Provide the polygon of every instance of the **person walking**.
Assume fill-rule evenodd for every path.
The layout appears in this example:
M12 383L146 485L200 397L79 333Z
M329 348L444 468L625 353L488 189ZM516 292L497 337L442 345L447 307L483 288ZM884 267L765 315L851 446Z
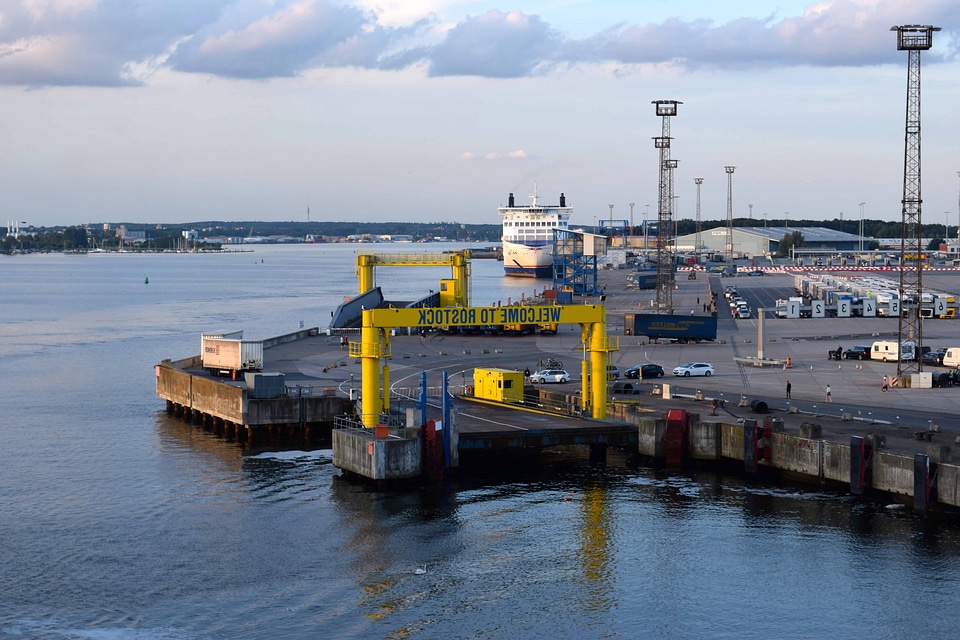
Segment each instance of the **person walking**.
M888 379L886 375L884 375L882 381L882 392L887 392L888 390Z
M832 397L831 388L829 384L826 387L826 402L831 403L832 403Z
M789 380L786 383L786 399L791 399L791 384Z

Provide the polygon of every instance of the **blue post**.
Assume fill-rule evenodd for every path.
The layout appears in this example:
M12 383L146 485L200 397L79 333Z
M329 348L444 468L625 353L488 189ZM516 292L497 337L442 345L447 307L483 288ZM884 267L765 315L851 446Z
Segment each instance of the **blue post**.
M442 408L443 424L442 438L444 450L444 468L449 470L450 466L451 426L451 399L448 391L449 385L448 372L442 371L442 388L443 404Z
M421 417L420 424L421 426L427 424L427 371L421 372L420 385L420 393L418 405L421 411Z

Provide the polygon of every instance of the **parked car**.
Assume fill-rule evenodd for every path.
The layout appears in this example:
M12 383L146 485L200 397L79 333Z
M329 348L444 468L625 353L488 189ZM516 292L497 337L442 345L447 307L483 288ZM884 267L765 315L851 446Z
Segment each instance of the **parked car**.
M531 374L530 378L531 382L540 383L565 383L570 380L570 376L566 370L556 369L551 369L549 370L542 370Z
M942 348L935 351L928 351L923 354L922 359L923 363L939 366L943 366L943 359L946 352L946 348Z
M607 380L615 380L619 379L620 375L620 371L618 366L614 365L607 365Z
M632 379L638 379L642 377L643 379L658 378L664 377L665 373L662 366L656 364L648 363L634 366L628 369L624 372L624 377Z
M871 358L870 357L871 346L856 345L848 349L843 352L843 358L848 359L866 360Z
M677 366L673 371L673 375L678 376L683 376L687 377L694 376L710 376L714 373L714 369L710 363L692 362Z
M748 273L749 276L761 276L765 275L765 272L761 270L757 269L749 272Z
M942 388L953 386L953 377L950 373L944 372L933 372L931 376L931 382L933 387Z

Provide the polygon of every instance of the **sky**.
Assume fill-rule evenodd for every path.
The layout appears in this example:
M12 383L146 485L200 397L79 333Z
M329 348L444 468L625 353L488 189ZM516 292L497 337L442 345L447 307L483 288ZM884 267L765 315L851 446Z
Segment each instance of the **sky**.
M498 210L511 192L524 204L536 187L544 204L557 204L561 191L574 211L571 224L588 226L600 219L640 220L656 217L660 158L653 142L663 126L652 101L681 101L670 123L677 219L695 217L699 176L702 220L725 220L729 192L734 216L763 219L901 219L908 53L897 50L894 25L937 25L932 49L921 54L923 222L958 224L960 217L960 38L960 2L953 0L700 1L688 0L538 0L500 4L484 0L0 0L0 221L17 220L37 227L105 222L276 221L311 221L407 221L499 224ZM724 166L736 167L729 182Z

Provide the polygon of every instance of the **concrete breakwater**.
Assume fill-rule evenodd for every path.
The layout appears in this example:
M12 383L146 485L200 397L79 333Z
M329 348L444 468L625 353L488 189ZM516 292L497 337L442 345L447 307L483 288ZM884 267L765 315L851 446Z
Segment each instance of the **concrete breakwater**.
M842 488L856 495L891 498L923 511L940 506L952 511L960 507L960 465L952 461L950 446L926 443L925 451L887 450L887 435L884 428L861 435L850 435L846 441L824 434L822 426L814 422L800 422L797 433L786 432L782 418L767 416L762 420L742 419L735 422L702 418L699 413L676 409L655 413L639 412L630 406L620 405L611 412L610 418L635 423L638 429L638 453L649 458L676 464L688 462L720 462L741 466L749 474L768 469L792 480Z

